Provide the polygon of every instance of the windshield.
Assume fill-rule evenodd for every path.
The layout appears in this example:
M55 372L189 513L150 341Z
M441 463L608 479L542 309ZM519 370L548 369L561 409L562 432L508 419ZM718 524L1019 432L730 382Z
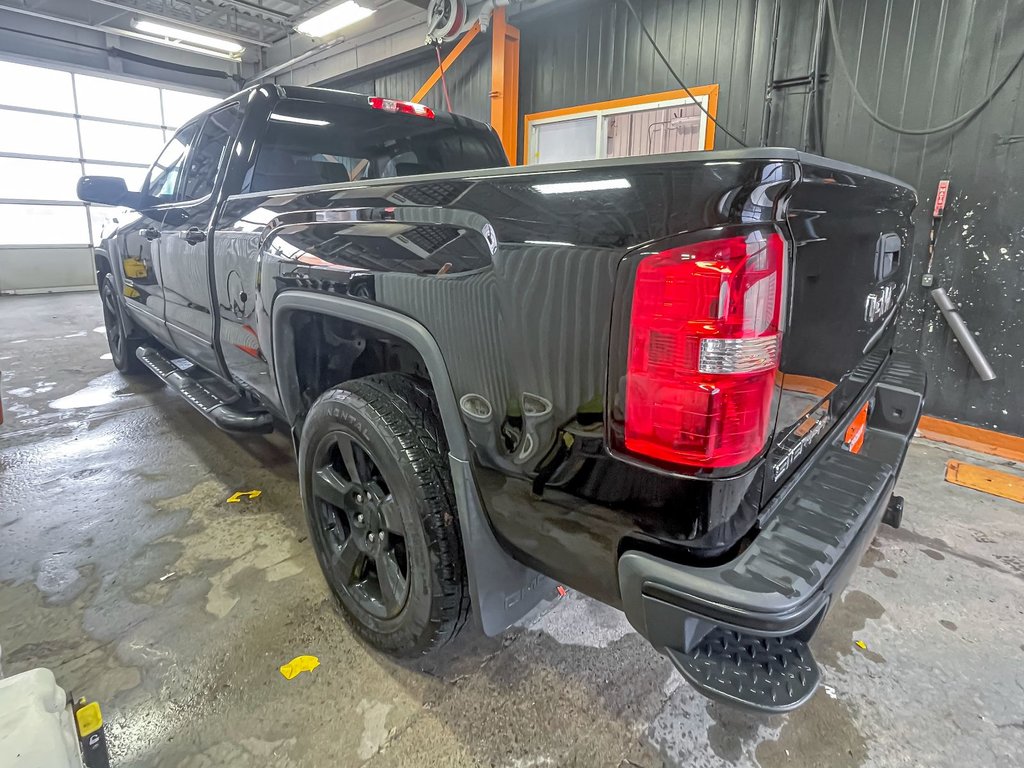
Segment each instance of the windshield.
M456 123L417 116L296 99L287 99L280 102L271 116L255 165L247 175L244 191L256 192L322 184L506 166L507 162L500 144L491 132L456 117Z

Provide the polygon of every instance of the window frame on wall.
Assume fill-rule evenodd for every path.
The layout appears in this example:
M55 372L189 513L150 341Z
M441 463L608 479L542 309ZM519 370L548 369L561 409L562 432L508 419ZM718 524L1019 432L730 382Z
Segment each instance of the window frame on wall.
M57 147L57 153L45 146L34 146L39 152L18 151L19 147L0 142L0 158L5 159L67 164L77 167L79 177L89 172L95 174L108 167L117 175L123 175L125 170L147 172L160 149L185 122L174 120L182 113L183 97L193 96L211 100L196 115L209 110L225 96L196 89L184 88L70 66L61 67L15 56L2 56L0 66L13 65L47 73L55 84L66 80L68 88L62 104L39 107L29 106L23 93L13 88L10 101L0 92L0 114L15 113L47 119L67 120L73 128L67 147ZM100 81L145 88L154 94L154 106L159 108L159 122L142 122L133 119L113 117L87 105L84 111L79 92L80 78L93 85ZM143 163L141 156L136 160L109 159L105 150L87 152L83 126L91 129L94 124L119 129L142 129L160 133L160 144ZM0 196L0 205L54 206L76 208L84 218L82 228L86 235L86 242L51 242L40 239L29 242L1 242L0 248L41 248L92 247L99 239L93 210L105 207L86 204L68 196L66 190L58 190L51 196Z
M594 131L595 159L607 158L607 143L606 118L614 115L670 107L699 103L713 118L717 118L719 84L712 84L690 88L693 99L686 91L681 89L580 105L529 114L524 117L524 138L523 161L526 165L539 165L539 158L531 155L531 146L537 148L539 135L538 126L592 117L596 118ZM704 151L714 150L715 134L715 123L701 110L700 115L700 133Z

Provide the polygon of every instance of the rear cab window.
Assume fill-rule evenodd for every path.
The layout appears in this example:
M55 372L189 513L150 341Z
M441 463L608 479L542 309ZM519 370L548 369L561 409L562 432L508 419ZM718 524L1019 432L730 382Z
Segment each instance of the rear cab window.
M442 116L434 119L413 115L388 113L357 105L343 105L300 99L285 99L278 103L270 116L255 164L247 174L242 192L256 192L432 173L466 171L508 165L500 144L489 130L461 119Z

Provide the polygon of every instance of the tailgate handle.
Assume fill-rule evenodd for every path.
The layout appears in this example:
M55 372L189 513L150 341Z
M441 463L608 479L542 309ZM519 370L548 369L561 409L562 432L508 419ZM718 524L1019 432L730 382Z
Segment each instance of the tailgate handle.
M876 249L875 268L876 279L881 282L891 276L899 268L899 261L902 244L899 236L893 233L887 233L880 236Z

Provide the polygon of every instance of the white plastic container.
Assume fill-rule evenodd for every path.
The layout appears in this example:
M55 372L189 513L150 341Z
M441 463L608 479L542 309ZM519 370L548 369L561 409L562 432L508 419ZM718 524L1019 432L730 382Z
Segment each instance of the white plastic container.
M65 691L58 686L52 671L40 668L6 678L0 679L0 768L79 768L83 766L77 741L75 726Z

